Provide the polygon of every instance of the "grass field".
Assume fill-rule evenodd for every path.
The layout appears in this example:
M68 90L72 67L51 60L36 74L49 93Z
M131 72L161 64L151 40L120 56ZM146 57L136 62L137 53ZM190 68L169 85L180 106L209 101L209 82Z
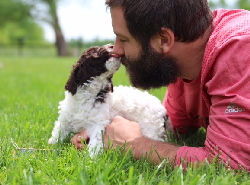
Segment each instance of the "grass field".
M239 172L228 170L222 165L218 163L214 163L210 165L206 163L194 168L188 167L184 173L182 167L171 168L170 162L164 162L159 166L154 166L149 162L142 160L136 161L129 152L126 153L121 150L110 150L91 159L86 151L78 151L71 145L66 143L53 146L47 144L54 122L58 117L57 111L58 101L63 99L64 93L64 85L75 59L73 58L50 58L44 57L36 58L28 57L24 58L10 57L0 57L0 184L126 184L130 185L137 184L169 184L178 185L215 184L220 185L241 184L250 185L250 176L245 171ZM184 140L178 141L172 138L173 143L186 144L192 146L201 146L205 137L205 131L201 129L198 133ZM12 140L20 147L30 147L48 149L53 149L56 151L34 152L29 152L23 153L19 150L14 154L14 147L11 141ZM117 85L121 84L126 85L130 84L123 68L114 76L114 84ZM162 100L166 89L162 88L151 92Z

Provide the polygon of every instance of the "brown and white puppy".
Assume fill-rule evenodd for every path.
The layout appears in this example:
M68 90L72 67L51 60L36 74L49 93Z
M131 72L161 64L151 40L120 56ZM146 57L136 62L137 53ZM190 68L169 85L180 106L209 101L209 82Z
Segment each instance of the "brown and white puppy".
M97 145L97 140L101 140L101 132L110 121L109 113L110 105L110 97L106 97L108 93L111 93L113 89L112 76L120 68L120 62L119 58L112 57L110 53L112 50L112 45L107 45L102 47L93 47L85 51L77 62L73 67L71 74L65 86L65 99L59 103L59 116L55 124L51 137L48 142L50 144L56 144L59 140L63 141L68 134L72 132L75 133L79 132L83 129L86 129L91 139L89 144L91 148Z
M71 132L76 133L84 129L86 129L90 139L88 146L92 155L93 154L98 151L102 145L102 132L105 128L112 120L117 115L122 116L132 121L135 121L139 123L142 129L142 134L150 138L157 140L163 140L165 131L164 128L164 124L166 121L166 111L159 100L155 97L146 92L144 92L132 87L123 87L125 86L114 87L114 93L112 80L113 74L120 68L120 59L111 54L112 48L111 44L101 47L94 47L86 50L78 61L74 66L69 78L65 86L65 99L59 103L59 116L52 132L52 136L49 140L49 144L54 144L59 141L63 141L66 136Z

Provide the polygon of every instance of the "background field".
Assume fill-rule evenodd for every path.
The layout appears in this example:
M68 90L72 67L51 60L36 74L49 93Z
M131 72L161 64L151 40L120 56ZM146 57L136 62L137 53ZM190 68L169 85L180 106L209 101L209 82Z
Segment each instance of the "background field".
M58 101L62 100L64 96L64 85L71 69L72 64L77 60L75 58L35 57L18 57L15 55L11 57L0 57L0 184L132 184L219 184L250 184L250 177L245 171L237 173L231 170L228 170L219 163L210 165L205 163L198 168L194 168L188 167L185 173L181 167L171 168L170 163L166 161L159 166L154 166L149 162L142 160L136 161L129 152L125 153L121 150L110 150L91 159L86 151L78 151L71 145L66 143L62 145L51 146L47 144L54 122L58 117L57 111ZM201 146L205 138L205 133L203 129L197 133L187 138L176 141L172 136L172 142L194 146ZM29 147L51 149L55 149L56 151L51 152L17 153L13 154L14 148L11 139L20 147ZM121 68L114 78L114 84L117 85L121 84L125 85L129 84L124 68ZM162 100L167 89L163 88L150 92Z

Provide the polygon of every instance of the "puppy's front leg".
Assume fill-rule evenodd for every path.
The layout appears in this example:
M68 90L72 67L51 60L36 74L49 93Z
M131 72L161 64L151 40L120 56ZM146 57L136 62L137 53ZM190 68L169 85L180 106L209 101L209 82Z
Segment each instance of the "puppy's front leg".
M61 134L61 129L62 131L61 126L62 126L60 122L61 121L57 121L56 120L55 125L53 129L51 138L48 140L48 144L56 144L58 141L59 137Z
M102 132L104 132L105 128L103 127L104 128L99 127L95 127L93 128L87 129L87 133L92 133L89 135L90 139L89 144L88 144L90 156L92 156L93 158L94 154L97 154L98 153L102 146Z

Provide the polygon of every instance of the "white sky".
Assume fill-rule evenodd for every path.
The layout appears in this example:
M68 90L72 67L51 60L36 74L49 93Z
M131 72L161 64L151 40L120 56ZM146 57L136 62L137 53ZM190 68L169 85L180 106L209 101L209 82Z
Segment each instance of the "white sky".
M105 0L63 0L59 3L58 12L59 20L64 34L67 40L74 39L81 37L83 40L88 41L98 38L101 39L114 39L115 37L113 32L109 10L106 11ZM54 41L54 33L51 27L44 23L40 25L44 28L45 38L50 41Z
M113 32L109 10L106 11L105 0L61 0L59 4L58 11L59 19L64 34L67 40L74 39L81 37L83 40L88 41L98 38L101 39L114 39L115 37ZM45 34L46 39L50 41L54 41L54 33L50 26L43 23L42 26L44 28ZM235 0L226 0L231 5Z

